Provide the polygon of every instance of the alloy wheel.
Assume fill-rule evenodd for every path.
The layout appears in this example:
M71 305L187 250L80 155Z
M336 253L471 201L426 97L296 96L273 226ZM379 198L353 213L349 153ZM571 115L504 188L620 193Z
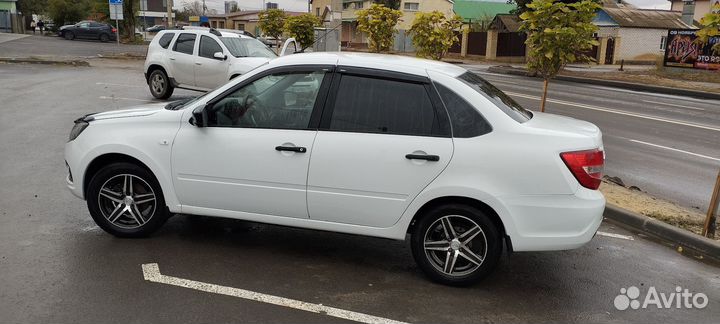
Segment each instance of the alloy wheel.
M111 224L124 229L133 229L141 227L149 221L155 213L157 205L157 200L154 192L151 186L140 177L130 174L120 174L112 177L103 184L98 194L98 203L101 213Z
M155 73L152 78L151 81L151 85L155 93L159 94L163 92L165 87L165 80L161 74L162 73Z
M424 236L424 250L427 258L435 269L448 276L459 277L468 275L479 269L486 257L488 246L487 239L483 230L476 222L467 217L458 215L447 215L439 218L429 226Z

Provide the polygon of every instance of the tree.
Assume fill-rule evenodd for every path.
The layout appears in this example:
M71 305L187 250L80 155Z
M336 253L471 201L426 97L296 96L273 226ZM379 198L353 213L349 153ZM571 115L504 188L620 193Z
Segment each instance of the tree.
M284 31L285 21L287 18L287 14L283 10L277 9L269 9L259 13L259 20L258 27L262 30L265 35L276 39L276 47L278 47L278 42L282 35Z
M90 14L91 8L90 2L86 0L48 0L47 13L53 21L56 26L61 26L67 23L74 23L86 18Z
M717 8L718 12L711 12L707 14L702 18L700 22L703 27L695 34L698 36L698 40L703 43L707 43L711 38L716 37L720 38L720 8ZM720 53L720 39L717 40L719 41L715 43L712 48L713 53Z
M27 16L34 14L44 14L48 5L48 0L18 0L16 4L17 7L20 12Z
M441 60L453 44L459 40L455 32L462 24L461 17L455 15L449 19L441 11L433 11L431 12L421 12L417 13L409 32L412 36L412 42L417 50L416 55L420 57L429 58L436 60Z
M314 28L321 25L321 20L313 14L307 13L300 15L287 18L285 22L284 28L287 34L294 38L301 47L301 52L315 43L315 35Z
M544 78L544 87L540 110L544 112L549 81L568 63L588 61L592 59L582 53L589 50L598 44L593 35L597 28L592 22L596 11L601 7L592 0L585 0L575 3L567 4L554 0L534 0L528 6L529 10L520 15L522 21L520 30L527 32L528 37L525 43L529 47L528 64L528 69Z
M91 12L90 16L93 20L100 21L105 21L109 19L110 13L108 1L104 0L93 0L91 6Z
M140 0L123 0L123 19L120 23L122 24L124 30L124 34L130 42L135 42L135 28L137 24L137 19L140 6Z
M381 53L379 52L389 51L393 44L393 37L396 31L395 27L399 19L402 15L401 11L393 9L377 4L372 4L370 8L357 11L356 13L358 26L358 30L368 34L369 44L369 48L372 52Z

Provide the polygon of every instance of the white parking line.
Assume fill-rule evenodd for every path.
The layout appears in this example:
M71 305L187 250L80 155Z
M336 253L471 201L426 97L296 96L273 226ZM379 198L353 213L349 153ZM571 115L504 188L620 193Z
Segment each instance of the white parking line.
M558 104L599 111L622 115L658 121L675 124L720 132L720 128L706 125L684 122L676 120L633 113L611 109L597 106L582 104L560 100L554 99L547 99L547 102L557 103ZM541 97L512 92L505 91L506 94L523 98L537 100L541 100Z
M632 139L629 139L629 141L650 146L664 149L677 152L683 153L694 156L712 160L715 161L720 161L720 158L716 158L700 154L682 150L670 147L660 145L646 142Z
M629 240L633 240L635 239L631 236L624 235L612 233L597 231L597 235L609 237L622 239Z
M644 102L656 104L665 105L675 107L680 107L697 110L704 111L706 110L702 108L701 108L683 105L666 103L654 101L646 100L641 100Z
M260 293L242 289L218 285L175 277L160 274L158 263L150 263L148 264L142 264L144 279L148 281L192 289L212 293L236 297L299 310L326 315L338 318L357 322L373 324L389 323L394 324L408 324L408 323L380 317L365 314L317 304Z

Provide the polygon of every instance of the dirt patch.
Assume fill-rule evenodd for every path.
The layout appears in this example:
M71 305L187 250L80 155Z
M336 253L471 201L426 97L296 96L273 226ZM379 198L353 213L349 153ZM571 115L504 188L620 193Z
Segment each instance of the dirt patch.
M665 69L653 69L642 71L593 72L571 71L562 71L562 75L608 80L629 82L693 90L712 92L720 92L720 72L694 71L681 71Z
M653 197L646 193L635 189L630 189L608 181L604 180L600 187L600 191L605 195L608 204L612 204L629 210L664 222L671 225L676 226L700 235L704 224L705 214L699 210L680 206L674 203ZM720 236L716 236L715 240L720 240Z

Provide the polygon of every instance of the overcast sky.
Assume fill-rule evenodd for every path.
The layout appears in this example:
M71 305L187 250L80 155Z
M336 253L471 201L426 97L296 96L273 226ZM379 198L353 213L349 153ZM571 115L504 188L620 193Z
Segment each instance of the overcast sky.
M265 1L270 2L278 2L280 8L290 11L307 11L308 4L308 0L237 0L239 7L243 10L261 9ZM670 2L666 0L625 0L641 8L660 9L670 9ZM205 0L209 9L216 9L220 13L224 13L224 0ZM175 0L175 7L180 7L180 3L191 0ZM501 0L500 2L505 2Z

